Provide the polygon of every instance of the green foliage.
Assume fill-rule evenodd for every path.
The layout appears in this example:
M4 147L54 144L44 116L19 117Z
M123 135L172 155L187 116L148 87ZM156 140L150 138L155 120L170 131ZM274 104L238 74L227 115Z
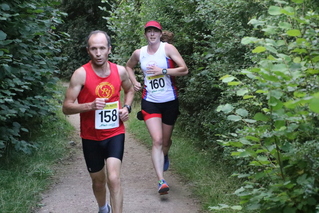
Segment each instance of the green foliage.
M265 32L263 37L246 37L242 39L242 44L252 47L252 53L251 58L255 65L241 71L239 75L226 75L221 78L222 82L235 88L233 94L242 98L235 106L230 102L219 106L217 112L224 112L228 120L240 124L240 128L218 141L224 146L229 148L233 157L246 165L245 169L233 175L246 179L245 183L234 193L242 199L240 203L244 209L248 210L264 212L314 213L318 211L319 187L317 170L318 164L319 148L317 144L318 132L318 75L319 62L318 40L319 14L307 7L311 1L293 0L292 2L286 1L278 1L267 10L269 14L251 20L250 22L258 31ZM221 209L226 206L220 206L213 209Z
M113 35L112 40L112 46L113 48L112 53L110 56L111 60L117 63L125 66L125 64L135 49L139 48L139 40L143 33L143 27L135 27L138 26L143 26L139 18L139 8L140 6L138 1L130 0L118 2L106 1L105 0L102 2L108 2L111 6L110 15L107 17L103 17L107 20L108 28ZM108 8L101 8L103 10L107 12Z
M53 8L59 3L55 1L29 1L27 2L15 0L13 1L3 1L0 5L0 21L1 25L0 36L0 108L0 158L6 150L8 154L12 146L15 150L30 153L32 149L35 145L25 140L30 133L29 126L52 113L53 107L50 102L55 92L54 90L57 79L53 76L58 72L57 63L63 59L57 56L60 50L60 35L54 31L57 25L61 23L60 18L62 14L56 9Z
M207 0L197 2L197 6L193 13L188 15L188 19L192 24L192 28L185 29L185 36L190 34L192 39L191 41L192 53L187 63L190 67L191 75L185 79L183 91L181 98L183 112L180 120L181 125L185 126L190 134L202 135L202 139L197 142L199 147L204 146L206 148L213 147L213 154L219 146L214 140L218 139L218 135L233 130L237 126L231 126L227 120L221 115L215 111L219 103L225 100L230 100L236 102L237 98L227 94L225 87L220 83L219 78L227 72L232 72L236 73L240 68L248 66L251 63L245 57L246 47L241 44L240 41L243 35L251 34L251 26L246 25L250 17L256 14L262 13L263 6L253 1L225 1ZM195 129L193 126L200 127Z
M63 25L59 25L58 30L67 33L69 39L64 41L64 44L61 49L62 53L61 54L62 56L67 58L68 63L60 63L59 67L61 71L60 76L64 78L69 79L75 70L81 66L89 61L89 57L87 53L86 46L86 38L92 30L102 30L108 32L112 39L112 33L109 33L109 31L105 21L102 17L103 15L110 16L109 14L110 8L109 4L102 3L101 0L93 0L89 1L81 0L63 0L61 6L60 4L59 9L68 14L63 19Z
M236 193L242 201L239 206L219 205L216 209L230 208L241 211L282 212L315 212L316 205L313 200L318 200L318 176L316 172L318 168L318 148L316 144L318 120L316 116L319 111L318 76L318 10L319 2L315 0L293 0L289 1L279 0L268 1L264 0L216 0L158 1L128 0L126 1L117 1L112 7L111 17L106 18L110 29L114 32L118 48L113 57L121 63L125 63L133 50L145 45L143 34L143 24L149 20L158 20L165 30L169 30L175 33L175 45L185 59L190 71L188 76L177 78L180 90L181 115L178 122L185 130L184 134L195 135L199 138L192 143L214 157L222 158L238 170L235 175L247 181ZM123 24L129 20L129 24Z
M143 25L149 20L156 20L160 22L164 29L172 31L175 35L175 45L182 55L188 66L191 73L187 76L177 78L180 95L182 113L179 120L180 124L185 128L187 133L201 135L203 140L199 140L198 146L211 146L211 139L218 133L226 131L224 127L227 122L221 123L222 117L213 110L218 106L218 99L221 98L222 91L225 90L218 80L220 76L224 75L226 70L236 70L250 63L249 61L245 62L245 46L240 44L241 37L250 31L250 27L246 24L253 14L258 13L262 8L259 3L252 1L237 0L237 1L216 0L194 1L196 0L180 1L143 1L129 0L125 1L118 1L113 4L110 17L106 18L108 22L108 27L115 33L115 42L117 49L113 53L111 58L124 65L134 50L146 44L143 33ZM213 128L217 129L213 134L210 130ZM200 128L193 128L195 126Z
M32 135L31 140L38 144L39 144L36 151L29 155L22 155L19 153L14 153L10 156L10 160L4 158L0 159L0 171L1 175L0 182L0 206L1 212L7 213L12 212L36 212L34 207L38 207L42 192L46 190L55 179L51 178L53 174L54 176L56 163L62 163L61 160L65 161L71 151L68 146L68 138L70 134L74 129L65 117L59 108L56 115L48 116L46 120L35 128Z

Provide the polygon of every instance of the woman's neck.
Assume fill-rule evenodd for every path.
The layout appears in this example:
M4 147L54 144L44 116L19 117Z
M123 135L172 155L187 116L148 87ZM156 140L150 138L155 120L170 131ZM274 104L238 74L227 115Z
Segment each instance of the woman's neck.
M157 43L154 43L148 44L147 50L149 54L155 54L158 49L159 49L160 43L161 42Z

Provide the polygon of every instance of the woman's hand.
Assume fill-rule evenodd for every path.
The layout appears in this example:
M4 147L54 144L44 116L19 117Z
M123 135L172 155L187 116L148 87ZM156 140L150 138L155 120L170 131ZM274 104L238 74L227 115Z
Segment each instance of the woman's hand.
M153 65L151 66L146 67L147 69L146 73L152 76L162 75L163 74L162 71L163 69L159 67Z

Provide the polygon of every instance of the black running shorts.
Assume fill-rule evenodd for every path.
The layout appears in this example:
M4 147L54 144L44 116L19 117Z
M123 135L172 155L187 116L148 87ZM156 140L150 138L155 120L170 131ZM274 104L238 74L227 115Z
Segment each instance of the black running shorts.
M176 121L179 114L179 103L178 99L171 101L163 103L155 103L147 101L143 99L141 104L142 108L142 112L144 119L145 120L146 120L153 117L158 117L162 118L162 123L169 125L174 125Z
M87 168L90 173L98 172L99 171L103 168L105 164L105 160L110 157L119 158L122 162L124 150L124 146L125 134L121 134L116 136L106 139L102 141L96 141L92 140L82 139L82 145L84 157L86 162Z

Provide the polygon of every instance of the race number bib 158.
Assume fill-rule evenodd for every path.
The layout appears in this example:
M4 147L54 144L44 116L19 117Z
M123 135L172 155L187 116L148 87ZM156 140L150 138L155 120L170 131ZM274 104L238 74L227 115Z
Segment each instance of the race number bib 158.
M114 102L106 103L106 105L103 110L96 110L95 113L95 129L110 129L114 128L119 127L119 101Z

